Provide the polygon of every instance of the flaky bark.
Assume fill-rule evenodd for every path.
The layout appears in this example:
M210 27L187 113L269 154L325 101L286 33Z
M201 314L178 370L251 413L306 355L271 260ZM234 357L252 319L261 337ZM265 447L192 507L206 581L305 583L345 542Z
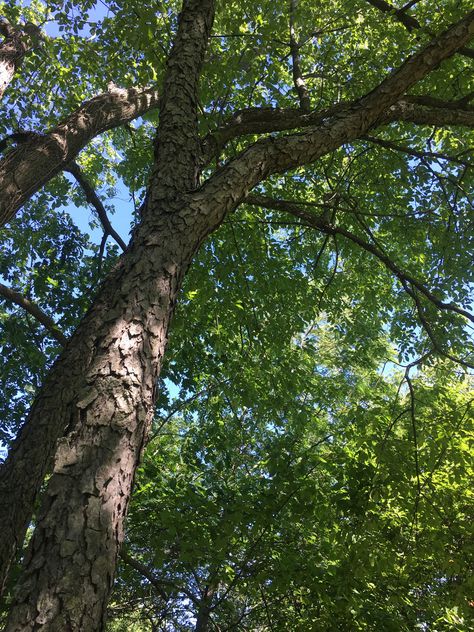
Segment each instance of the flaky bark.
M52 452L57 435L67 431L57 447L53 472L46 491L33 540L25 560L26 567L16 607L7 630L33 630L38 623L48 630L96 630L102 628L106 602L113 578L119 544L122 538L122 527L135 470L153 413L155 386L165 347L168 326L177 291L190 260L205 233L197 229L195 208L183 207L180 212L163 211L152 222L145 222L136 236L133 247L110 278L53 370L11 455L11 467L2 474L2 483L9 498L9 506L1 506L2 544L19 533L17 520L22 519L24 532L31 510L31 506L46 469L45 453ZM221 219L206 214L204 224L212 223Z
M0 226L4 225L26 201L46 183L67 166L94 137L107 130L121 125L137 117L158 106L159 100L158 92L154 88L115 89L97 96L84 103L73 113L49 132L43 135L35 134L26 142L20 144L8 153L0 163Z
M365 135L369 128L379 123L411 87L471 38L474 12L440 36L363 98L332 111L303 133L258 141L198 188L200 156L197 129L197 84L213 16L213 0L185 0L173 51L168 62L155 151L156 159L141 223L124 257L105 283L89 311L53 369L0 476L0 533L5 568L24 533L58 437L54 468L46 490L32 541L25 557L25 569L6 631L47 630L93 631L103 628L105 607L112 582L133 476L152 416L156 381L161 366L172 309L183 277L199 245L260 181L271 175L311 162L342 144ZM4 169L0 176L10 189L2 198L11 212L54 173L64 166L110 118L110 106L120 112L111 118L116 122L135 93L109 94L91 101L45 137L15 150L5 160L22 167L15 181ZM25 172L29 164L40 170L39 178Z
M197 144L196 87L213 16L212 1L189 0L184 5L174 51L170 57L167 81L175 84L173 101L164 102L158 138L168 138L163 149L158 148L157 165L139 227L125 256L104 284L102 290L53 369L1 474L2 491L0 513L3 554L8 558L24 532L58 435L64 435L56 448L54 468L46 490L32 541L25 557L24 571L6 630L75 630L83 632L103 629L106 606L113 579L133 477L152 419L156 384L167 339L167 331L177 292L191 259L205 236L222 221L222 204L203 205L182 194L194 186L197 178L195 148ZM181 156L182 162L171 170L169 166L170 154ZM194 90L191 94L182 78L186 75Z
M342 102L330 108L306 113L300 109L284 108L251 108L236 112L231 118L205 137L202 142L201 159L203 164L207 164L233 139L248 135L266 134L283 131L288 131L318 126L324 121L337 114L347 111L352 103ZM474 108L467 104L456 102L434 102L429 100L422 102L416 97L405 96L381 113L373 127L384 125L395 122L409 122L421 125L446 126L459 125L474 129Z

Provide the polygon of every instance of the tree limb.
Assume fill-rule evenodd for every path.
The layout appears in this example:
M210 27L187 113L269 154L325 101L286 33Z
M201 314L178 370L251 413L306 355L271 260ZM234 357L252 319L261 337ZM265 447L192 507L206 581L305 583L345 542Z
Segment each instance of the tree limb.
M202 163L206 164L225 147L230 140L246 135L261 134L302 129L319 125L325 120L339 113L346 111L350 106L350 102L342 102L330 108L307 113L295 108L282 109L276 108L251 108L237 112L228 120L213 132L209 133L202 141ZM466 101L462 99L458 101L448 102L439 100L432 97L405 96L381 114L374 127L400 121L424 125L435 125L439 126L456 125L474 128L474 108L467 106Z
M394 122L407 122L419 125L436 126L461 126L470 128L474 128L474 109L470 108L464 108L457 109L449 107L429 107L413 102L412 97L407 97L400 100L392 106L384 113L380 117L378 121L378 125L386 124Z
M290 37L290 49L292 61L292 71L293 81L299 100L301 110L308 112L311 108L310 98L306 84L302 74L301 65L301 60L299 51L300 47L297 41L294 24L294 16L298 0L290 0L290 23L289 27Z
M311 162L331 150L364 134L370 126L401 120L424 124L452 124L474 126L474 114L470 109L461 111L426 107L399 98L411 87L444 59L450 56L472 36L472 13L442 34L417 54L407 60L399 69L363 98L351 103L340 103L325 111L307 114L297 110L254 109L237 114L231 124L203 142L202 160L205 164L215 153L215 149L236 136L251 133L264 133L317 125L315 129L306 134L279 139L264 139L247 150L244 161L253 163L252 171L257 167L260 174L254 174L239 197L243 197L262 177ZM13 149L0 163L0 226L7 222L22 205L49 180L66 166L93 137L108 129L118 126L158 106L159 99L156 90L131 88L104 93L88 101L50 132ZM267 155L262 165L262 154L273 154L273 160L269 161ZM169 152L176 151L176 144L169 142ZM238 165L233 160L232 171Z
M40 28L28 22L24 27L15 27L5 18L0 18L0 33L5 38L0 45L0 98L2 97L6 89L11 82L25 55L32 46L34 38L39 36L40 32Z
M450 162L468 167L474 166L474 163L456 156L448 155L439 152L427 151L423 151L419 150L383 139L367 135L366 138L369 142L394 151L403 153L423 159L427 159L431 158L449 161Z
M202 200L207 194L220 199L228 210L235 208L258 183L275 173L281 173L310 163L345 144L365 135L369 129L381 122L388 122L390 118L387 113L400 116L400 111L394 106L409 89L469 40L474 32L474 11L471 11L465 18L451 27L413 56L409 58L393 73L386 78L375 88L363 97L330 115L319 124L305 132L276 138L269 137L256 142L216 172L196 194L196 199Z
M185 595L195 604L200 602L191 592L184 588L177 586L175 582L159 578L155 574L148 566L131 556L129 553L123 546L120 551L120 557L125 563L138 572L146 579L147 579L157 592L165 601L169 601L169 596L164 589L163 586L167 586Z
M474 315L452 303L445 302L437 297L419 281L410 274L401 268L377 246L368 242L342 227L329 223L324 215L315 215L302 207L298 203L250 194L246 199L247 203L289 213L301 219L309 225L325 233L334 235L339 234L345 237L379 259L388 269L392 271L402 284L408 282L422 294L434 305L441 310L454 312L474 322Z
M404 25L409 32L422 28L422 26L418 20L407 13L408 9L416 3L414 2L408 2L405 6L400 9L398 9L393 5L383 0L365 0L370 4L381 11L387 14L391 14L394 18ZM459 53L469 58L474 59L474 50L464 47L460 47ZM433 33L428 31L426 32L433 38Z
M443 349L437 339L425 315L420 301L415 289L409 286L408 281L402 281L402 285L407 293L413 300L415 304L418 317L423 328L431 342L434 350L441 355L454 362L468 368L474 369L474 363L461 359L451 354Z
M159 105L159 97L156 88L143 88L115 89L97 96L85 102L73 113L49 132L43 135L39 135L11 150L0 162L0 226L4 225L27 200L77 156L80 151L96 136L107 130L121 125L143 114Z
M214 0L184 0L179 19L177 34L168 60L163 88L163 97L160 104L160 118L155 141L155 162L150 187L153 192L153 202L169 197L172 187L178 193L195 189L198 183L199 169L198 101L197 94L201 69L214 18Z
M54 339L62 345L65 345L67 341L67 337L62 333L53 319L44 312L39 306L18 292L5 285L0 282L0 294L4 297L22 308L30 314L44 326Z
M163 587L163 583L167 585L171 582L159 580L155 575L146 565L132 557L123 546L120 551L120 558L129 566L135 570L150 582L150 583L163 600L168 601L169 597Z
M123 251L125 251L127 246L121 237L115 230L111 224L104 206L98 195L85 176L79 165L73 161L66 166L64 171L71 173L83 190L87 200L95 209L103 228L105 235L109 235L113 238Z

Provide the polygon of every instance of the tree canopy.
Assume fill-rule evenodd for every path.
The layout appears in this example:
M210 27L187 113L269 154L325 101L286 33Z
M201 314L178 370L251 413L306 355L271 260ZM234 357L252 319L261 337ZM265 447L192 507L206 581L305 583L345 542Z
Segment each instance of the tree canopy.
M472 89L474 14L466 0L391 4L382 0L295 1L107 0L0 2L0 223L0 391L0 443L4 459L0 472L0 572L5 585L1 615L6 630L156 631L305 630L468 631L473 621L472 540L473 198L474 93Z

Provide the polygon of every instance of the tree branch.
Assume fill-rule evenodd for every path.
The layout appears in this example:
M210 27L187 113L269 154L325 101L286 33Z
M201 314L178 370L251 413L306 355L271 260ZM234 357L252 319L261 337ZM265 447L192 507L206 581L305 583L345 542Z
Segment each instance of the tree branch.
M159 578L155 574L148 566L132 557L128 551L123 546L120 551L120 557L125 563L138 572L146 579L147 579L157 592L165 601L169 601L169 596L164 589L163 586L167 586L185 595L195 604L199 604L199 600L189 591L186 588L177 586L175 582Z
M456 125L474 128L474 109L469 107L456 109L452 104L445 103L443 107L422 105L416 97L407 96L396 103L387 110L379 119L379 124L403 121L422 125L437 126Z
M46 134L37 136L11 150L0 163L0 226L4 225L27 200L77 156L80 151L96 136L107 130L121 125L159 106L159 96L155 88L131 88L129 89L114 89L85 102L67 118Z
M416 2L408 2L405 6L400 9L398 9L393 5L383 0L365 0L370 4L384 13L393 15L409 32L422 28L422 26L418 20L407 13L407 12ZM461 47L458 52L469 58L474 58L474 50L465 47ZM432 38L433 36L432 32L426 31Z
M406 13L406 9L399 10L394 6L390 4L384 0L365 0L370 4L379 10L383 12L388 14L392 14L396 19L404 25L406 29L410 32L415 29L420 29L421 25L418 20L414 18Z
M386 114L389 109L392 116L400 113L393 104L398 102L406 91L418 82L471 38L474 31L474 11L470 11L466 17L443 33L404 63L370 92L355 102L328 116L321 123L304 133L296 134L275 138L269 137L256 142L216 172L196 194L196 200L201 200L208 194L217 201L219 199L225 209L230 210L236 207L258 183L275 173L281 173L313 162L322 156L366 134L369 129L381 122L388 122L391 118Z
M234 115L215 130L204 137L201 144L201 161L205 165L224 148L227 143L235 138L247 135L253 135L293 130L318 125L329 117L348 108L351 103L343 102L327 109L305 113L299 108L276 108L268 107L260 108L256 107L237 111Z
M67 338L61 331L53 319L43 312L40 307L21 294L6 286L0 283L0 294L4 297L22 308L30 314L43 325L55 340L64 346L67 342Z
M425 315L420 301L416 291L408 285L407 281L402 281L402 285L407 293L414 301L419 320L423 328L431 342L434 350L441 355L454 362L463 366L474 369L474 363L458 358L443 349L437 339Z
M364 138L372 143L394 151L403 153L423 159L427 159L431 158L443 160L469 167L474 166L474 163L455 156L448 155L438 152L417 150L413 148L388 141L380 138L368 135Z
M164 591L163 585L170 585L174 586L174 584L158 579L155 575L146 565L132 557L123 546L120 551L120 558L129 566L135 570L146 579L147 579L164 601L168 601L169 595Z
M348 102L342 102L328 109L306 113L300 109L254 108L238 111L233 116L214 131L205 136L202 141L202 164L208 164L211 159L221 151L230 140L246 135L261 134L302 129L319 125L325 120L337 114L348 110L352 103ZM474 128L474 108L468 106L467 98L473 98L469 96L453 102L447 102L428 96L405 96L381 114L374 127L400 121L424 125L435 125L439 126L456 125Z
M6 89L11 82L25 55L32 46L34 39L40 37L40 28L28 22L24 27L13 27L6 18L0 18L0 34L3 35L4 39L0 46L0 98L2 97Z
M108 217L104 206L93 187L91 186L79 165L73 161L65 167L64 171L71 173L83 190L87 200L95 209L103 228L105 235L109 235L113 238L123 251L125 251L127 246L123 240L113 227Z
M302 75L301 64L301 60L299 51L300 47L296 38L294 23L294 16L298 0L290 0L290 23L289 27L290 35L290 49L292 61L292 73L294 85L299 98L300 106L301 110L308 112L311 108L310 98L305 81Z
M248 149L241 161L246 162L250 170L242 192L237 195L240 199L263 177L313 161L322 155L364 134L370 126L400 120L424 124L452 124L474 126L474 113L470 110L430 109L404 100L397 103L404 92L443 60L451 55L471 37L473 17L472 13L433 41L419 53L412 57L368 95L350 104L342 103L322 112L304 114L299 110L252 110L237 114L231 125L204 140L202 158L204 163L215 155L215 149L236 136L251 133L263 133L316 125L315 129L305 135L296 135L280 139L265 139ZM105 130L118 126L158 106L159 99L156 90L131 88L127 90L116 89L98 96L85 103L64 121L44 136L33 139L12 150L0 163L0 226L9 220L25 201L68 164L91 139ZM236 175L242 165L234 161L216 176L213 185L232 169ZM170 135L168 155L177 148ZM177 134L177 118L173 128ZM155 195L160 195L158 186Z
M454 312L474 322L474 315L452 303L446 303L438 298L419 281L410 274L402 269L376 245L370 243L341 227L332 224L327 221L325 214L317 216L303 208L297 203L289 201L279 200L263 196L251 195L246 198L246 203L289 213L301 219L307 224L327 234L335 235L339 233L379 259L388 269L392 271L402 284L408 282L422 294L434 305L441 310Z
M201 68L203 63L214 18L214 0L184 0L179 19L178 29L172 50L168 60L163 88L163 96L160 106L160 119L155 141L155 162L150 187L152 194L150 201L158 203L170 195L172 189L176 193L195 189L198 183L199 170L198 99L197 95Z

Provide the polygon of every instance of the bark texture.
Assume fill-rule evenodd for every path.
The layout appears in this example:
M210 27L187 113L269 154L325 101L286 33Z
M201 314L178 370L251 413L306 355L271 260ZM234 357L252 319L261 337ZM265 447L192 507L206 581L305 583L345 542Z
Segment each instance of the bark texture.
M32 135L31 139L19 145L8 153L0 163L0 227L9 221L23 204L46 183L69 164L91 139L105 131L123 124L145 113L159 104L159 96L155 88L118 89L99 95L84 103L73 113L49 132L43 135L39 134Z
M104 285L101 292L55 366L2 473L2 499L16 497L23 499L15 516L2 514L6 563L29 521L34 500L48 466L48 457L55 449L54 468L45 492L34 535L25 557L24 571L6 630L90 631L103 629L107 602L114 575L126 511L136 469L153 414L155 387L166 343L169 322L183 275L202 240L222 220L222 208L197 203L184 193L193 189L197 180L197 138L196 87L213 16L213 2L185 1L174 52L170 56L168 74L174 87L173 100L164 103L158 138L168 138L163 149L157 149L157 164L140 225L125 256ZM170 154L182 156L175 169L170 169ZM191 77L192 92L179 78ZM23 480L23 490L14 484ZM56 437L63 435L56 447Z
M2 482L9 486L10 498L22 513L23 531L31 515L25 509L33 499L48 463L32 450L43 450L48 439L52 451L56 436L67 426L65 435L57 445L53 473L48 484L32 542L26 555L24 576L7 630L102 630L107 599L112 583L133 476L153 413L155 386L166 343L168 324L180 282L199 242L196 230L188 227L186 220L195 210L186 207L178 214L162 213L152 227L144 223L134 246L107 283L55 368L12 455L16 466ZM12 514L2 507L4 541L17 533L18 525L11 522ZM32 462L39 467L32 471Z
M364 136L370 127L404 116L411 108L428 108L419 103L400 106L408 89L467 42L473 33L474 12L446 31L365 96L352 103L339 105L311 120L313 113L291 112L292 127L306 127L302 133L260 140L227 164L199 188L199 170L208 149L199 142L197 123L197 86L215 9L213 0L184 0L174 46L169 58L160 105L160 123L155 144L155 163L140 224L127 250L53 368L7 461L0 473L0 570L5 572L31 518L40 487L54 455L54 467L46 489L6 632L34 630L86 632L103 629L106 605L114 575L126 511L136 469L153 414L155 387L166 344L168 327L182 279L199 245L256 185L271 174L307 164L347 142ZM0 220L7 220L26 199L71 160L90 138L103 130L136 116L157 103L156 91L115 90L86 103L50 133L16 148L0 164ZM289 125L286 112L269 117L266 110L265 119L256 121L270 131L273 125ZM217 145L230 138L240 124L240 134L249 133L243 121L218 132Z

